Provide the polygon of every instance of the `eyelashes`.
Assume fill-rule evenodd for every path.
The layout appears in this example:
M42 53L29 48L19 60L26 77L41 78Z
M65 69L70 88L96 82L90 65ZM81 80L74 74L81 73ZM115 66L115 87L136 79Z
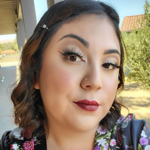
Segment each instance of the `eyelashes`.
M62 52L59 52L65 56L71 55L75 55L81 58L83 58L83 54L80 52L79 51L77 52L75 48L70 48L72 49L66 48L63 50L63 54Z
M104 63L102 66L107 69L110 70L116 69L114 68L120 69L120 66L117 65L112 63Z
M78 61L82 61L85 62L83 59L83 53L79 51L78 51L74 48L71 49L67 48L62 51L64 52L60 52L64 57L65 55L65 59L76 62Z
M85 62L85 60L83 58L83 53L80 51L76 50L76 48L66 48L62 51L64 52L60 52L65 58L65 59L70 61L73 62ZM101 65L101 66L108 70L120 69L120 66L119 66L112 62L113 63L109 62L106 62Z

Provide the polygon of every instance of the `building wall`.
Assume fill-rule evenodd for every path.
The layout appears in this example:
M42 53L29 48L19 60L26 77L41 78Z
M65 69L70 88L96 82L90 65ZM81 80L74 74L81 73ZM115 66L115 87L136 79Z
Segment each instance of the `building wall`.
M21 52L22 48L27 40L30 38L33 32L35 27L36 27L37 22L36 18L35 9L34 0L21 0L22 14L22 20L19 20L18 23L19 30L17 32L17 37L18 47Z
M36 14L34 0L21 0L22 16L24 17L22 17L23 19L19 21L18 22L19 31L18 29L17 33L17 37L18 47L20 51L21 51L25 43L31 36L33 32L35 27L36 27L37 22L36 18ZM55 3L62 1L63 0L47 0L48 7L49 7Z
M35 11L34 0L21 0L22 10L24 21L24 25L26 34L26 38L29 39L30 35L31 36L36 25L37 24Z
M23 45L24 46L26 39L26 35L24 25L23 20L20 20L18 23L19 30L17 32L17 38L18 48L21 52L22 50Z

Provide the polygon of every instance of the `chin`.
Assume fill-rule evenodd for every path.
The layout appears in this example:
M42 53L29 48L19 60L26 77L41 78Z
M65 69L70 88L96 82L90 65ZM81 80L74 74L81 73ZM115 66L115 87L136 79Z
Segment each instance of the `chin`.
M93 117L91 116L89 117L91 118L87 117L86 116L86 120L85 118L81 120L75 121L74 122L73 126L77 129L75 130L84 131L82 132L86 131L95 130L96 132L97 127L98 129L99 123L101 121L97 120L94 119L90 117Z

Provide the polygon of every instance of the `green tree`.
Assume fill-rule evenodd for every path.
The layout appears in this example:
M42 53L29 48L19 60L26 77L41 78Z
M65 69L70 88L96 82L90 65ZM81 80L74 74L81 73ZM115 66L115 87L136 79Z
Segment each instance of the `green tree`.
M13 44L13 50L17 51L18 53L18 47L17 40L16 38Z
M17 41L15 38L14 42L12 42L4 43L0 44L0 52L6 50L14 50L18 52L18 48Z
M122 35L126 48L128 56L126 57L125 62L125 72L128 73L127 78L130 81L134 81L138 83L142 83L143 87L147 88L145 89L150 89L150 13L149 15L150 9L150 3L147 1L145 1L145 3L144 10L145 8L145 13L143 16L142 21L138 20L138 24L139 22L141 24L141 28L137 29L133 30L132 32L128 33L123 32ZM130 74L129 72L130 70Z

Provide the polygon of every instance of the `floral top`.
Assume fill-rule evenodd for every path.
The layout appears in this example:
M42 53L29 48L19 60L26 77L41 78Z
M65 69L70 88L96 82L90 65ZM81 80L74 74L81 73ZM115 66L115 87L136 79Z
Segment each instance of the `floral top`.
M144 120L135 120L133 114L130 114L126 119L122 116L118 119L115 126L111 131L104 128L105 127L99 126L98 128L95 135L94 150L150 150L150 130L146 131L145 122ZM46 150L46 140L45 135L41 136L42 137L37 137L33 134L31 138L30 138L27 130L24 130L20 128L16 128L16 129L10 132L5 132L1 140L0 149L0 150Z

